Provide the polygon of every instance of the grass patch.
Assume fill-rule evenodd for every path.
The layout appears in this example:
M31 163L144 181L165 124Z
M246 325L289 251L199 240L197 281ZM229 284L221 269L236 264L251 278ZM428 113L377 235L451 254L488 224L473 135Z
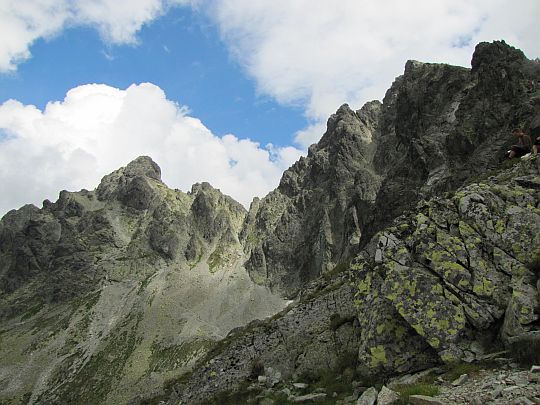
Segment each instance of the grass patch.
M304 373L299 380L310 384L310 391L319 388L324 389L330 399L334 392L337 393L340 398L352 394L352 381L357 380L361 381L362 385L365 385L365 382L357 372L358 360L357 352L345 352L337 359L336 366L332 369L321 369ZM369 386L378 385L379 390L382 386L381 381L369 381Z
M463 374L467 374L470 376L474 376L479 374L481 370L497 368L497 364L495 362L485 361L480 362L468 363L458 363L450 364L446 366L446 372L442 375L446 380L451 382L458 378Z
M468 178L464 183L464 185L468 185L472 184L479 183L488 179L489 177L496 176L509 169L521 162L521 158L517 158L513 159L506 159L499 164L496 168L480 173L477 175Z
M423 383L416 383L412 384L403 385L396 387L395 391L399 394L400 398L397 404L400 405L407 405L409 402L409 397L413 395L421 395L433 397L439 394L439 388L435 385Z
M209 266L210 273L214 273L218 271L220 267L222 267L224 263L223 254L224 256L224 251L222 247L217 247L212 253L209 257L207 261L207 263Z
M172 370L185 365L191 360L207 350L213 343L205 340L192 340L194 341L184 342L179 345L174 345L165 347L156 342L152 343L151 352L150 367L152 371L163 371Z
M86 362L82 368L76 370L72 368L74 357L72 356L67 358L63 367L57 369L51 379L51 386L57 386L56 397L58 403L73 404L82 403L90 405L96 405L104 403L106 397L113 388L114 382L118 380L124 371L128 359L134 350L137 343L137 326L143 315L139 313L130 313L111 334L104 339L100 349ZM40 397L37 402L47 402L48 398Z
M233 391L225 391L219 393L208 403L214 405L233 405L250 403L254 403L253 401L256 396L260 394L261 390L258 386L256 390L248 390L249 382L243 382L237 389Z
M43 305L42 303L38 303L27 310L21 318L21 321L24 321L30 318L40 312L43 307Z

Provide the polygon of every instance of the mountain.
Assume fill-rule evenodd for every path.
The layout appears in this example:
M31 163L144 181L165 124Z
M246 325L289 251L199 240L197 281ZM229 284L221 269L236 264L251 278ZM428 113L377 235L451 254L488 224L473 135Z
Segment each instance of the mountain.
M45 201L42 210L30 205L6 214L0 223L1 313L0 377L1 397L12 403L125 403L132 397L161 387L165 380L186 371L206 349L233 329L255 319L271 315L284 307L285 300L252 282L243 268L243 252L238 237L247 213L242 206L206 183L194 185L188 194L169 189L160 181L160 168L148 157L140 157L126 166L105 177L95 191L61 192L56 204Z
M41 209L30 205L7 213L0 223L0 401L11 403L179 403L206 403L226 391L239 392L251 378L264 374L271 380L310 378L327 369L335 375L358 374L370 379L420 370L446 363L477 360L493 349L538 340L540 315L538 275L532 262L540 253L540 161L535 158L501 166L502 157L513 141L509 133L514 126L527 128L540 117L540 65L505 42L479 43L473 56L471 69L410 61L381 101L371 101L356 112L344 104L331 116L321 140L284 173L278 187L262 199L254 199L249 211L206 183L194 185L189 193L169 189L160 179L160 169L149 157L141 157L107 176L94 191L62 192L55 203L45 201Z

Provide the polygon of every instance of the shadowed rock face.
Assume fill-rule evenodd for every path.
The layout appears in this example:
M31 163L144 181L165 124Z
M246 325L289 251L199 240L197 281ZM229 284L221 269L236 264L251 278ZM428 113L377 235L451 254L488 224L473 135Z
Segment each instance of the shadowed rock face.
M278 188L253 206L244 231L245 248L249 258L246 266L254 280L293 297L304 284L349 258L379 230L418 201L458 187L467 179L496 167L513 140L509 133L514 126L528 128L540 112L540 65L525 58L522 52L502 42L478 44L472 59L472 69L413 61L407 62L404 74L396 79L384 97L383 103L371 102L355 113L345 104L328 120L327 130L318 144L311 146L308 154L284 173Z
M253 279L287 295L294 296L300 287L316 277L322 272L331 269L341 260L345 260L359 240L366 216L371 209L379 184L379 179L370 166L373 150L373 137L376 130L381 108L380 103L372 102L356 113L344 104L328 121L328 129L318 144L310 147L307 157L303 157L284 173L278 188L262 200L253 204L244 229L243 239L249 259L246 265Z
M480 360L488 353L500 350L503 345L538 344L540 325L540 285L538 270L529 265L532 259L540 257L540 158L522 161L510 168L459 189L454 193L420 202L414 210L395 219L392 225L376 234L354 259L347 272L319 279L303 292L300 301L268 320L251 324L229 336L205 361L199 364L185 386L178 385L169 402L205 403L220 391L237 391L249 377L256 362L279 371L284 378L293 381L308 371L315 373L334 369L343 356L356 357L358 370L367 376L382 377L398 373L409 373L447 362Z

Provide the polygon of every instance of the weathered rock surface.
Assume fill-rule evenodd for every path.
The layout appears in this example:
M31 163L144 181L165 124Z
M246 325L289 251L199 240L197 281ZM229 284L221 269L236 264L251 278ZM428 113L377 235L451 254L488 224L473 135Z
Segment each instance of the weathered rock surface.
M468 185L447 198L437 198L417 204L416 212L398 218L390 228L376 235L351 267L358 275L357 300L361 332L360 359L379 373L395 370L405 372L417 362L423 368L432 364L433 358L439 361L472 360L483 355L483 351L496 343L498 336L507 344L514 338L536 332L539 328L539 293L537 287L538 275L528 268L528 263L538 256L540 243L540 196L537 189L521 187L522 179L540 179L540 159L529 159L521 162L510 169L479 183Z
M285 377L323 369L332 369L342 354L346 355L352 347L358 349L358 370L367 376L381 376L421 370L443 362L468 361L485 358L485 353L514 337L534 333L539 329L539 292L536 286L539 277L526 266L540 246L540 195L537 189L522 188L523 180L540 180L540 159L535 158L522 161L478 183L471 184L444 198L440 197L419 203L415 212L400 216L391 227L377 234L352 263L350 276L355 287L351 289L349 283L342 284L345 273L318 291L303 296L301 301L262 325L254 324L223 341L218 355L211 354L205 363L200 365L185 386L179 388L181 401L200 404L220 391L234 391L247 379L255 361L279 369ZM351 308L357 316L351 318Z
M399 400L400 398L398 393L390 389L385 386L383 386L378 394L377 399L377 405L389 405L396 404Z
M411 395L409 398L409 403L412 405L447 405L446 402L442 401L439 399L428 396L422 395Z
M373 138L381 112L381 103L371 102L355 113L345 104L328 121L328 128L319 143L310 147L307 157L303 157L283 174L279 187L263 199L252 204L244 232L245 249L249 258L246 266L253 280L293 297L300 288L323 272L331 270L339 262L347 259L354 247L358 245L366 217L365 213L375 200L379 182L378 176L374 173L370 165L374 150Z
M462 385L458 387L454 387L448 382L444 382L440 384L440 392L434 400L437 400L444 404L495 404L499 405L508 404L525 404L530 402L537 403L540 401L540 383L536 382L528 382L528 375L531 373L521 369L513 369L507 365L500 369L492 369L482 370Z
M340 361L356 357L358 329L355 321L354 292L350 285L342 280L335 280L314 293L304 301L287 308L267 321L255 321L246 327L230 333L214 351L210 352L205 362L194 371L187 385L180 389L180 401L188 403L203 403L217 393L224 391L234 391L245 381L251 378L254 369L260 365L279 371L282 378L291 378L295 376L308 376L312 373L323 368L335 369Z
M372 387L371 387L365 391L358 399L356 403L356 405L373 405L377 402L378 392L376 388Z

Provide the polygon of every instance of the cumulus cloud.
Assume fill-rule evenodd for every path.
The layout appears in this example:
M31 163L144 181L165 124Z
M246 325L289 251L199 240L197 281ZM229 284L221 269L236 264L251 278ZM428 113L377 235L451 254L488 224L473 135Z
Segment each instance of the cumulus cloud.
M189 115L187 108L168 100L162 90L153 84L143 83L123 90L104 85L95 84L80 86L69 91L64 100L49 103L43 111L33 106L10 100L0 105L0 130L5 134L0 139L0 183L5 192L0 201L0 214L26 203L33 203L39 206L45 198L55 200L60 189L78 190L82 188L92 189L98 184L101 177L141 155L149 155L161 166L164 180L169 186L187 190L196 182L207 181L247 206L255 195L263 196L278 184L282 171L291 165L300 155L300 151L292 147L276 148L271 145L264 147L248 139L239 139L232 135L217 137L197 119Z
M38 38L48 38L60 33L64 28L71 26L90 26L96 28L107 43L114 44L132 44L137 42L136 34L144 24L148 23L165 12L172 6L181 5L195 4L195 0L132 0L128 1L106 0L4 0L0 2L0 72L16 71L17 64L31 57L30 47Z
M502 39L522 49L531 57L540 56L540 25L537 20L540 13L540 2L532 0L418 0L413 3L400 0L387 0L383 2L372 0L313 1L305 0L275 0L271 2L247 0L217 0L209 3L208 10L218 25L224 40L234 56L256 81L261 92L272 96L281 103L305 106L306 115L314 124L297 135L296 141L305 146L319 138L321 133L317 132L328 115L345 101L357 108L370 99L381 99L395 77L402 73L406 60L413 59L429 62L441 62L469 66L475 43Z

